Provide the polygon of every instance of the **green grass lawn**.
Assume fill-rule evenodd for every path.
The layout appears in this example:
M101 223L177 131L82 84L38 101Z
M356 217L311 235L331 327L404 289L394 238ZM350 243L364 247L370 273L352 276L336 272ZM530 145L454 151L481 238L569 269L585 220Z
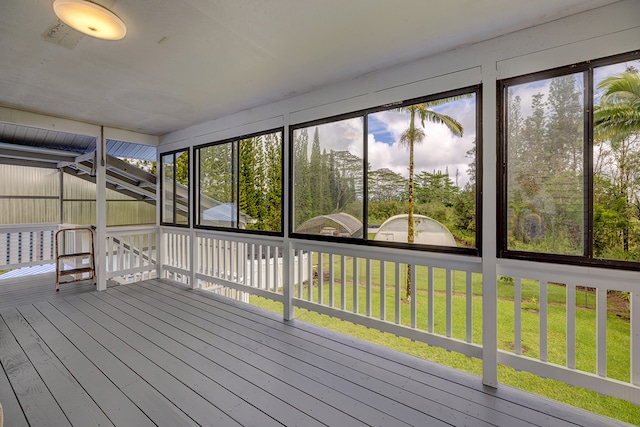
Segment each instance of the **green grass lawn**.
M602 396L595 392L571 386L556 380L544 379L530 373L520 372L505 366L498 366L499 382L597 413L640 425L640 407L624 400ZM302 309L296 309L296 318L477 375L482 375L482 361L435 347ZM580 289L576 294L576 336L577 369L594 373L596 368L595 295ZM608 342L607 353L607 377L626 382L630 380L630 330L628 321L612 309L608 314L607 325ZM548 310L548 362L566 365L566 290L564 286L549 283L547 292ZM539 358L539 285L536 281L522 280L522 355L533 358ZM387 321L395 322L395 271L389 263L386 270L385 301L381 301L380 266L378 262L371 262L371 317L380 319L380 304L385 303ZM499 348L513 352L514 320L513 284L500 281L498 285L498 326ZM452 300L452 336L463 341L466 336L466 273L455 271L452 275L452 287L455 291ZM354 299L353 284L353 261L349 258L345 269L346 279L343 296L339 258L334 257L333 307L340 308L344 297L346 310L352 312ZM446 283L444 270L434 269L434 333L442 335L446 334ZM427 330L428 296L426 281L427 267L418 267L416 300L418 329ZM473 274L472 279L473 343L482 343L482 314L481 275ZM367 289L365 265L363 261L358 264L357 312L366 316ZM324 275L322 291L322 304L330 305L331 286L326 276L329 268L329 258L324 256ZM282 304L252 296L250 303L282 313ZM399 323L406 326L410 326L411 304L402 302ZM311 292L311 301L319 302L319 288L315 279ZM306 284L302 287L302 299L308 299L309 290ZM404 267L400 279L402 297L404 295Z

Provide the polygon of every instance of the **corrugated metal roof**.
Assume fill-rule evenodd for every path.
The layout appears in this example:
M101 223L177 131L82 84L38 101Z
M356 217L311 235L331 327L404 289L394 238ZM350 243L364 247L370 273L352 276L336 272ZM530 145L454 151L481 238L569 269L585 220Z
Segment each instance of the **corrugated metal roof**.
M84 153L94 151L96 146L95 137L75 134L32 127L0 122L0 142L44 148L56 149L80 153Z
M92 136L82 135L33 127L0 122L0 143L5 143L44 148L62 150L82 154L92 152L96 150L96 138ZM127 142L127 141L107 139L106 144L107 154L116 157L145 160L156 160L156 153L157 147Z
M157 147L147 145L132 143L124 141L107 139L106 144L107 153L113 157L134 159L155 161L156 157Z

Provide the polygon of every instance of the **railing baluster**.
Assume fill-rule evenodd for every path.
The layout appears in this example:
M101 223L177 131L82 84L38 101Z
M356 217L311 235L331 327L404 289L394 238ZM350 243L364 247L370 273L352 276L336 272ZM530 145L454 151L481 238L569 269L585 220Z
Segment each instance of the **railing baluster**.
M428 268L427 284L428 286L428 332L434 333L434 329L435 321L434 317L435 297L435 290L434 292L435 284L435 280L434 267L430 266Z
M223 277L225 280L229 280L230 271L229 266L229 255L228 257L229 249L229 241L225 238L223 245L223 263L222 261L223 269Z
M242 261L246 258L246 248L245 250L246 243L239 241L235 243L237 247L236 260L236 270L237 274L236 279L236 283L240 284L244 284L245 278L245 271L246 263Z
M566 366L571 369L576 369L576 288L575 284L567 284L565 289L566 293Z
M366 273L366 316L369 317L371 316L372 306L372 288L371 265L371 259L367 256L365 265Z
M386 292L386 263L384 260L380 260L380 320L386 320L386 297L387 299Z
M309 255L309 281L307 289L307 302L308 300L310 302L314 300L312 298L314 273L313 272L312 253L310 250Z
M303 260L304 256L303 255L303 251L300 249L297 250L298 256L298 288L297 286L298 294L298 298L300 299L302 298L303 284L303 273L304 269Z
M241 270L240 257L242 249L242 244L239 242L235 242L236 249L235 266L235 270L236 274L235 281L237 283L242 283L241 280L242 271Z
M278 292L279 284L280 284L278 278L278 273L280 270L280 252L278 248L279 247L273 247L274 251L273 262L273 292Z
M521 278L517 276L514 280L514 351L516 355L521 355L522 351L522 316L521 303L522 293Z
M211 276L212 274L211 268L212 260L212 251L210 238L204 236L200 238L202 243L203 251L203 257L200 266L199 272L203 274Z
M604 377L607 375L607 351L606 347L607 339L607 290L602 288L598 287L596 291L597 298L596 305L596 335L597 339L596 348L596 365L597 375Z
M412 264L410 269L411 273L409 278L410 282L411 294L411 298L410 311L411 309L410 320L411 328L416 328L417 322L417 289L416 282L417 272L416 270L418 265Z
M220 240L214 237L213 242L214 248L213 246L214 254L212 259L213 261L213 276L216 277L220 278L220 258L221 254L220 247Z
M116 262L116 271L122 270L124 269L123 260L123 241L121 235L118 239L117 255Z
M400 287L401 275L400 270L401 272L401 267L400 263L396 261L395 263L395 298L394 303L395 307L395 324L400 324L401 320L400 318L401 316L400 303L401 305L401 291Z
M359 303L358 274L358 258L355 256L353 256L353 304L352 311L357 314L359 310Z
M346 260L346 256L341 254L341 304L340 308L343 310L346 310L347 288Z
M334 255L333 253L329 253L329 306L334 308L335 303L334 284L335 280Z
M640 291L632 291L630 297L630 322L631 344L630 358L631 360L631 383L637 386L640 386Z
M259 289L263 289L263 265L264 261L263 256L263 246L262 244L258 244L258 279L257 286Z
M452 270L448 268L445 271L446 282L445 287L446 285L446 336L451 339L452 335Z
M259 270L260 266L260 260L256 258L255 249L255 244L252 243L251 246L251 258L250 256L251 262L251 272L250 285L253 287L257 287L256 276L257 276L256 265L258 270Z
M473 342L473 293L472 272L466 271L466 322L466 342L471 343Z
M539 312L540 316L539 320L540 334L539 332L540 340L540 360L547 363L548 357L548 302L547 281L541 279L539 289L540 289L539 300Z
M265 285L263 289L270 290L271 288L271 247L270 245L266 245L266 258L265 277L266 281Z
M323 304L323 288L324 282L323 284L324 268L324 253L320 252L318 254L318 286L317 301L319 304Z

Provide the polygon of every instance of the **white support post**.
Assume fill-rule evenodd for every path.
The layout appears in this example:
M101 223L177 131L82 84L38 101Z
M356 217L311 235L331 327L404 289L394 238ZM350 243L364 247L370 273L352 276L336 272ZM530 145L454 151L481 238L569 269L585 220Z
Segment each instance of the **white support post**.
M102 126L101 131L97 138L95 166L96 174L96 219L95 242L95 259L97 283L97 290L100 291L106 290L107 286L106 273L106 264L108 261L106 252L106 228L107 220L106 197L106 143Z
M163 178L162 164L159 150L157 150L156 155L156 210L156 226L157 230L156 235L156 277L160 279L164 277L164 271L163 267L164 261L164 238L161 226L162 199L161 188L161 181Z
M282 284L283 290L283 317L285 321L291 320L295 318L295 309L293 300L295 289L295 278L293 258L295 254L295 250L288 236L291 220L290 215L290 211L285 205L283 211L283 232L284 236L283 247L283 280ZM286 125L283 132L283 177L289 176L290 172L289 168L291 156L289 138L289 129ZM290 180L284 179L284 200L293 200L290 196L292 191ZM301 294L303 279L301 273L298 279L300 292ZM302 251L298 251L298 263L302 264ZM310 271L308 282L310 290L312 283L312 275ZM309 266L311 266L311 252L309 252L308 257ZM286 124L290 121L288 115L283 118ZM299 274L303 270L299 267Z
M496 126L496 58L492 55L488 55L482 65L482 80L483 84L482 103L482 168L484 172L482 176L482 228L483 232L482 247L482 310L483 346L482 350L483 370L482 380L484 385L498 387L498 377L497 373L498 363L497 290L497 227L495 218L497 202L497 180L496 143L497 139ZM498 173L502 173L501 167Z

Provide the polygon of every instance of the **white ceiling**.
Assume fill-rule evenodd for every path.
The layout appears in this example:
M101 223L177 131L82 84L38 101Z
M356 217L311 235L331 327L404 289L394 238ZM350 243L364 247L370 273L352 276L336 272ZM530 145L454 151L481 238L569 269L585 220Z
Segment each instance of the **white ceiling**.
M128 25L128 33L122 41L104 41L81 35L60 23L53 13L52 0L0 0L0 105L156 135L162 134L249 108L309 91L330 83L358 76L377 69L490 38L614 2L610 0L240 0L94 0L118 15Z

